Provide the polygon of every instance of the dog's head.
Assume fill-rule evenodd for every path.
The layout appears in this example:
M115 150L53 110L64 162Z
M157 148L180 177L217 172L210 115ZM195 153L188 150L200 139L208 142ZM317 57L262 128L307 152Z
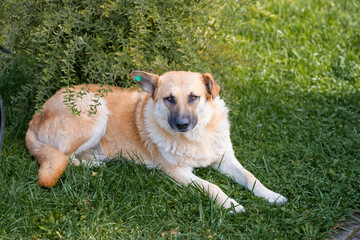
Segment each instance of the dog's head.
M132 71L131 76L141 87L145 91L150 93L155 103L155 113L161 118L166 118L168 124L172 130L179 132L187 132L193 129L197 125L199 116L204 109L208 101L211 101L219 95L220 88L213 78L211 74L207 73L202 74L191 72L169 72L160 76L142 71Z

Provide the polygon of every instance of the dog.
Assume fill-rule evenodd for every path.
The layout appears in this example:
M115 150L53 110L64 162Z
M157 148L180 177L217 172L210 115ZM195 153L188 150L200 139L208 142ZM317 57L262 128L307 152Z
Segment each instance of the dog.
M209 72L203 74L194 72L176 71L168 72L160 76L142 71L133 71L130 76L139 84L143 91L132 89L124 89L117 87L109 87L109 91L105 96L100 96L100 85L76 85L74 91L79 97L73 99L80 114L76 115L63 103L67 93L63 88L46 101L41 112L36 112L30 122L26 137L26 146L39 163L38 181L41 186L48 187L54 186L66 167L70 158L76 164L83 162L90 161L92 165L97 165L120 154L129 159L133 159L138 163L144 164L149 168L156 168L161 170L178 182L184 185L194 185L200 188L221 206L228 209L230 213L237 213L245 211L244 207L228 196L217 186L193 174L193 169L210 166L231 177L239 184L249 189L257 196L263 197L271 203L281 204L288 201L285 197L268 189L256 178L239 163L234 154L230 137L230 124L228 118L228 110L223 100L219 96L220 87ZM96 114L89 114L88 110L94 102L95 98L98 103Z

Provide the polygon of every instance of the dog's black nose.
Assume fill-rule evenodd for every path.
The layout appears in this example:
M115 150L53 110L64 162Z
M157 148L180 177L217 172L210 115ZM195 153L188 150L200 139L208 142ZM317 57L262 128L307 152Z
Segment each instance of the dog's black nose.
M180 130L186 130L190 125L190 120L187 118L180 118L182 119L177 119L175 123L176 128Z

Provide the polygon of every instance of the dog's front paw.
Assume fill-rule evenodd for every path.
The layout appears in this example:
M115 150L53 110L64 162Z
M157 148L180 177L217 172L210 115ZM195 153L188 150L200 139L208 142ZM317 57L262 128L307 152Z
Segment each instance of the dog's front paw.
M239 205L233 208L235 209L228 212L229 215L233 215L244 212L246 211L244 207L241 205Z
M271 203L275 203L280 205L285 203L289 201L283 196L277 193L273 192L270 192L272 193L266 195L265 198L266 199Z
M228 214L233 215L238 213L245 212L245 208L234 200L233 199L229 199L225 202L224 207L227 209L232 209L232 210L228 212Z

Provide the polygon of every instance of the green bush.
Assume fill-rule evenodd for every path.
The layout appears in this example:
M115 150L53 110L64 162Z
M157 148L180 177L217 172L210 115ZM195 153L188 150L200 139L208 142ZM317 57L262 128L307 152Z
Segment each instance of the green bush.
M138 69L160 73L170 70L184 70L203 71L209 68L209 62L202 60L201 51L213 35L203 36L211 24L212 13L223 3L213 3L209 0L195 1L186 0L162 1L130 1L126 0L108 1L90 0L40 1L6 0L2 4L0 12L4 17L1 21L2 29L0 44L4 43L16 53L17 58L25 59L24 69L30 76L22 86L21 94L12 97L22 103L27 98L35 99L37 108L60 87L68 87L81 83L95 83L121 86L126 87L133 85L129 75L132 70Z

